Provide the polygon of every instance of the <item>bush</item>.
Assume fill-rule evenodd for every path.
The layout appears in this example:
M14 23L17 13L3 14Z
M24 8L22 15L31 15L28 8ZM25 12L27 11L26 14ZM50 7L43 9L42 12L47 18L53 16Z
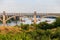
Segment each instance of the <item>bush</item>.
M44 29L45 30L54 28L54 25L53 24L49 24L45 22L40 22L42 23L39 23L37 27L39 28L37 29Z
M21 28L24 30L29 30L29 24L21 24Z
M54 23L55 28L56 27L60 26L60 17L56 18L56 21Z

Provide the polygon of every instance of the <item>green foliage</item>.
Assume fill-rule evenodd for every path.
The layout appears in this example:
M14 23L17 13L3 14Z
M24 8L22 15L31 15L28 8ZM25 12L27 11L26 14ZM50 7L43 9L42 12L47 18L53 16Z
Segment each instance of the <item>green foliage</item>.
M53 24L49 24L45 22L42 22L38 24L37 27L39 29L44 29L45 30L54 28L54 25Z
M11 20L9 20L5 23L11 23Z
M21 24L21 28L24 30L29 30L29 24Z
M60 26L60 17L56 18L56 21L54 23L54 25L55 27Z
M38 27L42 28L40 29L45 29L45 30L49 27L48 24L49 23L43 22L39 23L41 24L37 24L40 25Z
M15 32L11 31L5 34L0 34L0 40L60 40L60 27L56 28L56 30L48 29L49 30L38 29L27 32L23 31L19 32Z
M13 33L5 34L0 34L0 40L32 40L31 36L26 34L25 32L20 32L22 33L11 34Z
M2 24L2 21L0 21L0 24Z

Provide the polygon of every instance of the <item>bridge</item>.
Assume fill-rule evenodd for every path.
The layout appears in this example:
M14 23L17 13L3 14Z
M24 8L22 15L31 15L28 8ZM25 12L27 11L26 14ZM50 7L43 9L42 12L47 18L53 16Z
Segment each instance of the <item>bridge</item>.
M3 26L6 26L6 22L12 18L16 19L17 15L18 16L20 21L22 18L22 17L26 17L32 20L33 17L34 19L34 24L35 24L37 20L36 17L39 16L40 18L52 16L53 17L59 17L60 15L60 13L37 13L35 10L34 13L6 13L4 10L3 13L0 13L0 21L4 22L3 23ZM1 19L1 17L2 17L2 18Z

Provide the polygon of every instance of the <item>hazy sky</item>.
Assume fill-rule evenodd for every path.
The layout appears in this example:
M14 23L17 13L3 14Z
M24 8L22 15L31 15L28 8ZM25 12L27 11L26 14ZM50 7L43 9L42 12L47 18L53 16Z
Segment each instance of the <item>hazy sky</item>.
M44 13L48 12L52 13L50 12L55 12L53 13L58 12L59 14L60 10L60 0L0 0L0 12L4 11L9 12L34 12L35 11Z

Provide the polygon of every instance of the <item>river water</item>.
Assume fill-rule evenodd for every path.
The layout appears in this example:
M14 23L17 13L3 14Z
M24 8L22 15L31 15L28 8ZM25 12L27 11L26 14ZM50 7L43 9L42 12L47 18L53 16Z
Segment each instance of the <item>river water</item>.
M22 24L20 23L27 24L33 24L33 22L31 22L35 19L33 17L31 21L29 18L22 18L23 21L21 22L22 21L17 21L17 23L15 22L8 23L8 25L13 26L17 24L18 25ZM37 24L41 22L47 21L47 23L51 23L55 21L55 18L37 18Z

